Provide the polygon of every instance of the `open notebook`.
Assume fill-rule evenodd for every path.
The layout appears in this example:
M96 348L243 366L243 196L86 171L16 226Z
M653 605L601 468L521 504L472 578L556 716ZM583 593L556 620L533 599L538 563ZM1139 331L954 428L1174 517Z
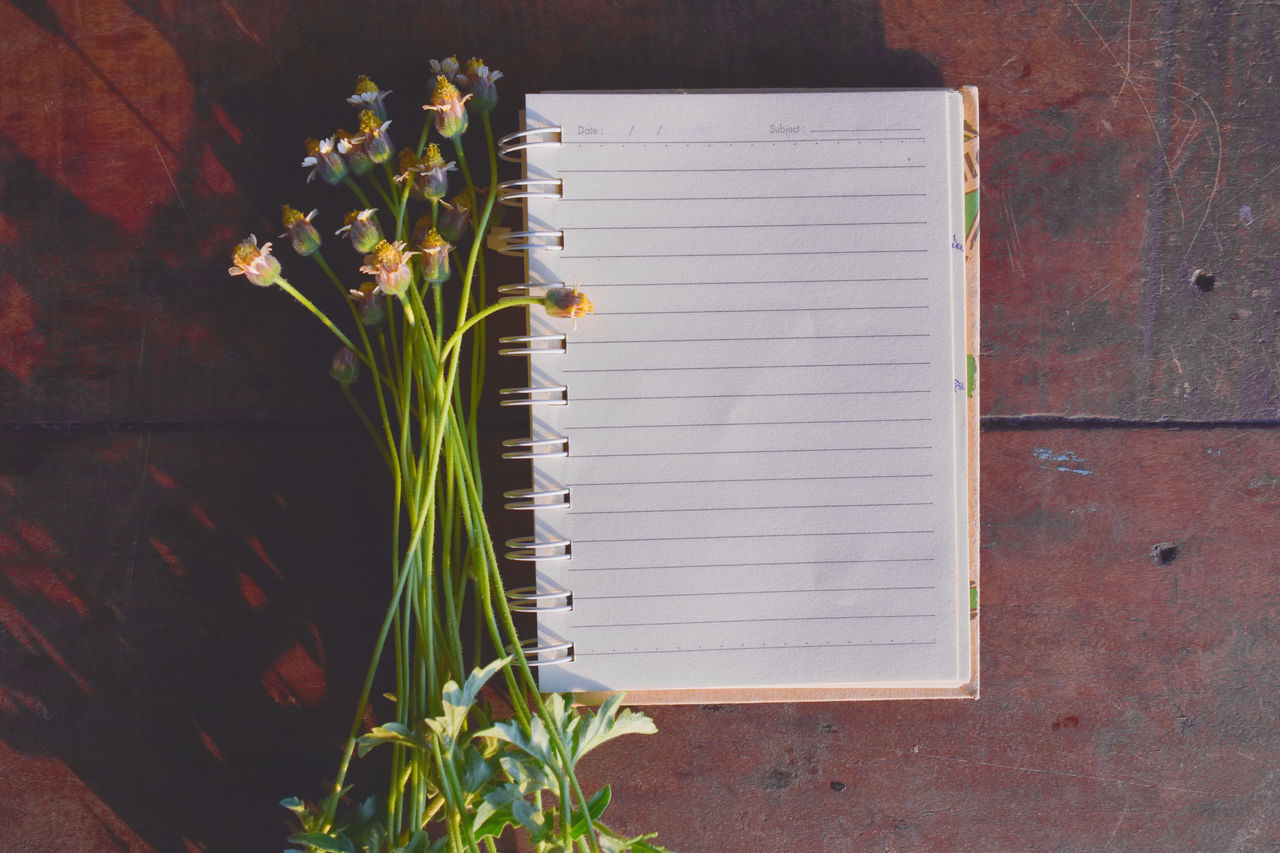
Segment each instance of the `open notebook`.
M627 692L632 703L977 696L977 394L977 131L976 90L536 94L526 98L525 131L505 140L504 156L525 161L525 176L504 189L526 206L526 229L502 237L506 249L526 252L531 286L580 285L596 313L573 322L530 311L528 336L507 340L508 354L530 352L530 387L504 392L532 412L530 439L509 441L509 457L533 459L533 488L510 494L513 507L531 512L533 536L514 541L511 557L534 564L537 586L512 596L519 610L537 612L540 684L546 691Z

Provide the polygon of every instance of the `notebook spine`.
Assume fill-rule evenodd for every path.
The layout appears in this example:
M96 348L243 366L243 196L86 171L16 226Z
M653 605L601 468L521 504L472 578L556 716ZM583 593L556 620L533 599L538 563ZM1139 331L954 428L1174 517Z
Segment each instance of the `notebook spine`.
M506 590L507 603L512 612L539 615L573 610L573 591L536 584ZM568 562L572 555L572 541L549 534L513 538L506 541L505 559L518 563ZM524 231L498 231L489 237L489 246L508 256L564 250L564 231L526 227ZM569 488L534 484L530 487L504 492L505 509L517 512L563 511L571 507ZM527 409L531 414L539 407L567 406L570 392L565 384L536 384L532 379L529 385L499 389L499 405ZM568 342L564 333L530 333L499 338L499 355L534 360L565 353ZM532 435L503 441L503 459L537 461L570 456L569 439L562 435ZM529 199L556 199L562 197L563 181L554 177L526 177L498 183L498 202L513 207L524 207ZM523 163L526 150L561 146L561 127L529 128L499 139L498 154L505 162ZM564 664L575 659L572 641L541 643L535 638L520 643L530 666ZM498 288L503 296L534 296L549 287L564 287L562 282L527 281Z

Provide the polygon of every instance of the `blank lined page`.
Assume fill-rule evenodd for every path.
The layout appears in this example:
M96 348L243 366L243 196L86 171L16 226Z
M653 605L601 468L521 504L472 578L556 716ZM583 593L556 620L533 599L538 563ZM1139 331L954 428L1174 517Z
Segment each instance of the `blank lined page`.
M934 90L869 92L544 94L527 99L526 127L561 126L563 145L528 150L527 176L562 178L563 197L529 201L529 227L564 231L563 251L536 251L530 259L530 280L581 286L597 312L574 323L530 313L531 332L565 332L566 352L532 359L531 385L567 385L568 406L533 408L533 436L567 436L569 456L535 463L535 484L570 489L571 508L534 512L538 539L570 539L570 559L537 563L539 586L573 591L572 611L539 616L541 642L573 642L575 661L539 671L544 690L680 690L851 685L957 685L969 677L965 482L961 110L959 94Z

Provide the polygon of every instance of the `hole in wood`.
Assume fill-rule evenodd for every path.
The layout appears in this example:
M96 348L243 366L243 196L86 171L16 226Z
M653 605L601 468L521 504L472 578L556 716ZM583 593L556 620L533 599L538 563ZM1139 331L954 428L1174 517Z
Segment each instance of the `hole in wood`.
M1210 292L1214 289L1216 282L1216 278L1214 274L1202 269L1196 269L1192 275L1192 283L1201 291L1206 293Z
M1169 565L1177 558L1179 551L1179 547L1176 543L1170 542L1155 544L1151 547L1150 554L1157 564L1162 565Z

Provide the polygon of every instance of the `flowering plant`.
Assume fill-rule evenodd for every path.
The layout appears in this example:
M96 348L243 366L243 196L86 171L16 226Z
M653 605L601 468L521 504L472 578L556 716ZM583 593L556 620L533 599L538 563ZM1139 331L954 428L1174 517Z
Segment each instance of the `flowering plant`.
M588 750L621 734L654 732L647 716L620 708L621 696L612 697L594 711L574 707L569 696L540 696L514 624L483 511L477 424L485 361L484 321L498 309L539 304L552 316L577 318L591 313L591 302L575 288L546 288L544 293L486 302L484 247L496 200L497 155L490 118L502 74L474 58L464 67L453 58L432 62L431 96L417 145L394 152L384 90L362 76L348 102L358 109L358 130L307 141L307 179L349 188L358 203L336 231L361 260L348 264L369 279L346 284L322 255L316 215L284 206L282 235L298 255L310 258L341 293L350 310L356 341L286 278L270 244L251 236L235 247L229 272L262 287L281 287L341 341L330 372L378 447L393 487L391 601L382 623L335 780L321 803L284 800L301 825L290 841L311 851L496 851L496 840L509 830L526 833L535 851L658 851L646 838L624 838L598 822L611 797L608 785L587 798L574 775L577 763ZM391 751L387 791L350 807L346 779L352 757L380 747ZM394 717L366 731L364 721L379 664L388 644L394 652ZM462 143L472 114L479 117L488 154L488 186L477 186ZM500 673L511 712L501 719L481 697L482 687ZM373 400L363 403L351 390L360 373L368 374ZM433 129L452 150L453 162L429 138ZM484 636L498 653L482 666ZM454 172L465 187L447 202ZM411 219L411 202L423 212Z

